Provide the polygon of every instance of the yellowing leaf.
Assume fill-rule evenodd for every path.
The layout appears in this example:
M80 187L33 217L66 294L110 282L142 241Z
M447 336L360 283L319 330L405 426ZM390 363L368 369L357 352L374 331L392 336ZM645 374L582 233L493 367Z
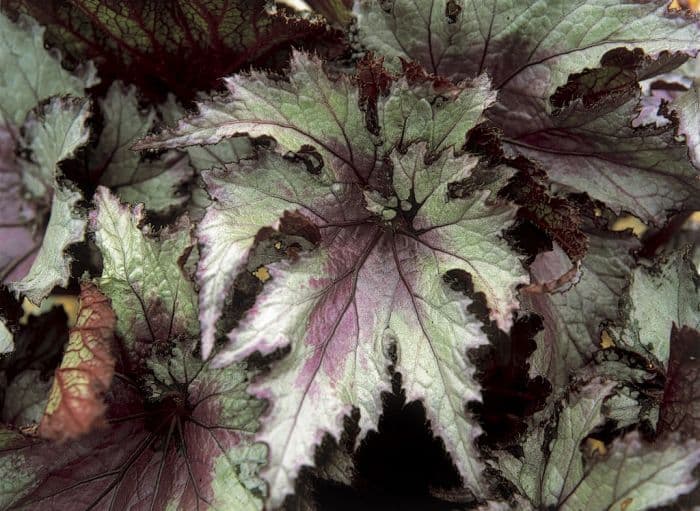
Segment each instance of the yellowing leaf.
M612 229L614 231L623 231L627 229L631 229L636 236L639 237L647 230L647 226L639 219L631 215L620 218L613 224Z
M43 300L39 306L36 305L25 297L22 303L22 307L24 314L20 320L20 324L27 325L30 316L38 316L49 311L56 306L62 306L67 317L67 323L69 327L73 327L76 323L78 315L80 304L78 297L71 295L51 295Z
M603 441L593 438L588 438L586 441L586 447L589 453L598 455L603 456L607 453L607 449Z
M669 4L669 9L676 10L687 9L692 11L696 11L700 10L700 0L674 0Z
M270 275L269 270L264 266L262 266L253 272L252 272L255 277L263 283L270 279Z
M607 349L615 346L615 344L612 338L608 332L606 331L608 330L604 330L601 334L600 343L600 345L602 349Z

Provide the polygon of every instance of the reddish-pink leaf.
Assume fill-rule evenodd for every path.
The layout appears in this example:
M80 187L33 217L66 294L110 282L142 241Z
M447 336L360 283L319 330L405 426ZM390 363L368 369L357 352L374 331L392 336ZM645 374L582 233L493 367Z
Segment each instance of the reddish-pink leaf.
M105 407L103 396L110 386L114 371L114 359L112 353L112 347L116 318L108 299L91 284L83 284L81 291L81 304L77 323L70 331L69 341L61 365L56 370L45 413L39 427L39 434L43 437L60 441L81 436L96 427L104 425L104 415Z

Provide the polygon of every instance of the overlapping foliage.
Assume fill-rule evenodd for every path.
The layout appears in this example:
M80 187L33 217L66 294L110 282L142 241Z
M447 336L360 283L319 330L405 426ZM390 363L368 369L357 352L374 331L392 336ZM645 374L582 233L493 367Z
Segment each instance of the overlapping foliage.
M41 2L9 0L0 16L0 188L3 216L0 261L0 379L3 391L0 436L0 506L4 509L297 509L320 510L345 508L635 510L698 504L700 308L694 229L681 227L699 203L697 66L700 26L694 14L661 1L551 0L463 2L459 0L309 1L318 16L260 2L176 1L166 9L158 2ZM419 458L418 436L385 437L396 416L411 410L445 461L429 485L379 473L366 460L370 449ZM59 309L28 318L22 311L58 292L78 295L79 311L70 326ZM650 229L644 237L616 226L629 214Z

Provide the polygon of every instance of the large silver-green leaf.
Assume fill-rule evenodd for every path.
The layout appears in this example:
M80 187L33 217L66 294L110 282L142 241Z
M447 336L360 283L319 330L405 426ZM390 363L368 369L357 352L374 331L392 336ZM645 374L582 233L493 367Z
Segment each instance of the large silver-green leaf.
M510 174L501 167L475 177L478 159L470 155L453 156L460 152L468 131L482 120L482 111L495 100L486 78L455 84L418 74L392 79L371 56L361 60L355 79L329 77L318 60L296 53L288 81L273 81L258 72L228 79L229 96L200 104L198 114L183 120L174 128L139 142L138 148L176 147L214 143L241 134L274 137L274 152L262 151L258 158L205 173L206 188L215 200L197 229L203 253L198 269L204 357L213 351L224 301L237 275L246 268L259 237L273 229L294 229L316 247L293 264L286 260L268 267L272 277L248 314L230 335L230 345L217 354L216 363L222 365L259 351L265 354L290 345L292 352L254 385L255 392L270 399L272 408L259 437L270 445L270 463L265 472L274 506L290 492L300 467L312 463L312 451L326 432L339 436L343 416L353 407L361 409L360 428L364 432L375 426L381 409L377 392L389 387L386 350L395 348L408 399L424 400L434 431L441 436L468 486L482 491L481 467L473 442L479 430L464 412L465 399L480 398L465 351L486 341L478 321L465 311L469 300L450 291L441 276L452 268L471 273L476 290L485 294L493 321L507 330L517 305L514 289L526 280L521 264L500 234L513 221L516 208L495 196ZM472 179L473 191L459 199L449 197L449 183Z
M446 148L459 149L465 140L467 131L482 118L483 109L495 101L495 95L489 89L489 81L483 78L448 88L444 93L452 108L441 108L441 101L430 101L436 96L435 92L409 88L405 79L398 80L386 96L377 98L377 121L382 129L380 138L375 137L366 124L365 113L359 106L360 92L356 84L346 77L334 80L327 76L320 61L297 52L291 63L289 83L271 80L261 73L231 77L226 81L230 96L199 104L199 114L181 120L176 128L145 139L135 146L140 149L174 148L203 144L214 144L227 137L245 134L253 137L270 136L276 140L282 152L303 152L304 148L313 147L322 158L326 169L331 171L335 179L342 181L353 180L366 181L377 180L382 159L396 145L407 144L418 139L428 142L431 156Z
M310 175L303 164L290 162L271 152L259 159L204 174L213 202L199 228L198 236L203 246L199 270L205 356L212 349L207 336L213 336L227 281L243 269L262 227L283 227L291 215L318 246L292 263L285 261L268 266L272 278L247 316L230 335L230 345L217 354L216 364L226 364L258 351L265 354L290 345L291 352L253 385L254 392L271 400L271 409L259 438L270 445L270 464L264 473L271 487L271 504L276 505L290 492L300 467L312 463L312 451L326 432L339 436L343 418L353 406L359 408L361 432L375 427L381 408L377 390L389 389L387 349L396 351L396 370L402 373L407 400L423 400L434 432L441 436L466 482L473 489L482 489L481 466L473 441L479 430L464 411L465 399L479 399L479 390L465 356L467 349L486 342L479 321L465 310L470 300L450 290L442 277L446 271L457 268L470 273L491 302L514 305L514 288L526 279L519 261L501 237L501 230L511 223L516 207L500 202L487 186L462 199L447 199L448 184L473 177L477 160L468 154L456 159L446 151L427 165L428 144L410 145L404 154L391 154L395 170L389 198L373 193L374 203L353 183L336 183L330 175ZM509 176L502 168L490 172L501 176L491 183L495 191ZM506 323L511 317L497 312L493 319Z
M456 0L360 0L356 7L361 40L370 49L387 56L396 69L400 58L417 61L433 73L461 79L486 72L492 77L495 87L507 94L526 93L523 101L546 99L574 73L596 67L605 53L618 47L639 48L650 54L658 54L664 51L696 52L700 35L690 19L668 12L666 1L624 2L617 0L489 0L478 2Z
M666 0L635 2L612 0L489 0L480 2L461 0L360 0L356 6L361 41L370 49L386 56L396 68L400 58L417 61L431 71L457 79L470 78L486 72L499 93L497 103L486 113L503 131L507 150L541 162L552 180L567 191L585 192L616 210L626 210L649 222L661 225L673 210L700 208L698 173L688 160L686 146L674 139L674 124L633 129L632 122L638 115L637 67L647 65L646 75L652 76L681 63L682 59L660 54L665 51L694 56L700 46L700 32L692 18L668 10ZM569 80L582 80L578 74L603 65L610 67L612 77L593 81L594 92L587 103L574 94L554 106L553 94ZM659 59L659 65L649 65L639 54Z

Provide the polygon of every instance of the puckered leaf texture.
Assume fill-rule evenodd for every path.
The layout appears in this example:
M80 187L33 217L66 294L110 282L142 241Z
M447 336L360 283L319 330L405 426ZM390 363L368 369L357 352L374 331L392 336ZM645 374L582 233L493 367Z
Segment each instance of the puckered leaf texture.
M123 337L129 349L128 354L133 363L139 364L139 358L150 349L153 344L164 346L172 338L188 338L196 336L199 332L196 298L192 283L185 274L181 266L192 246L191 229L185 218L173 227L164 229L155 235L150 235L148 226L141 227L143 219L143 207L123 205L105 187L99 187L95 197L96 208L91 214L90 225L103 258L103 270L98 282L99 287L112 301L112 305L117 315L117 333Z
M340 35L329 29L321 20L296 18L283 13L269 13L266 0L178 0L165 5L159 0L96 1L78 0L63 1L9 0L7 4L10 10L30 14L47 27L49 41L64 51L73 63L93 58L105 83L119 80L135 84L152 100L163 100L169 91L186 101L192 100L198 91L208 91L219 87L220 78L240 69L255 65L277 68L283 65L292 46L303 46L332 55L343 49Z
M0 469L4 475L0 495L2 509L126 509L233 509L260 511L266 488L256 472L266 459L266 447L252 440L264 404L247 394L248 371L239 363L218 370L203 362L195 350L198 334L195 297L191 282L183 275L181 265L191 244L188 226L181 224L177 230L160 232L158 238L147 236L139 225L139 206L135 211L121 203L103 187L97 190L97 208L91 221L104 261L104 273L97 283L111 301L118 319L113 382L105 398L104 425L60 445L12 430L3 430L0 452ZM96 317L95 304L81 311L59 373L75 366L83 375L89 367L101 373L91 375L100 379L106 374L89 361L89 347L98 348L86 336L102 334L104 316ZM63 384L63 401L83 391ZM67 401L54 410L54 395L50 396L48 414L59 414ZM108 314L103 296L100 314ZM89 414L89 407L82 406L79 413ZM78 341L88 344L76 350ZM93 287L89 292L101 297Z
M0 234L7 242L0 258L0 279L5 282L15 282L18 290L24 292L34 301L38 301L56 285L66 285L69 261L63 252L67 246L83 238L84 224L74 206L81 195L71 187L57 184L58 163L72 156L78 148L87 142L88 130L85 124L90 110L87 101L54 97L67 95L82 96L87 88L96 83L94 67L87 62L80 74L71 74L62 68L60 55L44 48L43 29L30 19L21 17L15 24L0 12L0 66L3 70L0 80L0 198L2 218ZM46 230L46 244L42 249L42 239ZM38 255L42 260L31 266ZM17 157L20 151L29 158ZM48 104L41 104L53 97Z
M666 1L622 2L615 0L472 2L464 4L450 0L398 0L387 2L364 0L358 3L360 39L371 49L390 58L389 62L397 67L399 58L415 60L433 72L460 79L487 72L499 92L498 101L488 112L489 118L502 128L507 149L542 162L554 182L568 190L584 192L618 210L628 211L649 222L663 223L669 211L686 207L697 208L698 186L697 171L686 158L685 145L674 140L674 126L635 129L632 125L639 99L636 89L636 74L628 81L599 80L596 84L599 102L587 105L578 98L555 111L549 98L575 73L600 66L612 50L638 49L655 58L665 51L695 55L700 37L692 19L677 11L668 11ZM657 66L647 74L664 72L663 66Z
M183 344L162 355L154 355L148 360L149 370L136 374L122 371L107 394L106 426L78 439L56 444L4 429L0 450L0 469L4 475L0 488L0 503L4 509L31 509L64 510L69 508L106 510L111 509L137 510L148 509L210 509L261 510L265 486L256 474L266 455L265 445L251 442L251 433L256 429L261 403L253 400L246 394L247 372L239 364L218 370L204 366Z
M573 389L568 396L559 406L554 416L538 418L543 424L534 423L532 432L525 440L519 455L503 452L499 454L497 464L504 474L529 500L534 509L553 507L562 510L648 509L674 501L677 497L692 490L696 483L691 472L700 461L700 445L694 440L683 442L676 438L651 444L643 442L638 433L634 432L614 441L610 447L584 454L581 450L581 444L604 420L605 402L614 387L614 382L595 379L580 389Z
M273 136L282 150L295 152L290 158L266 151L257 159L205 173L208 190L215 200L197 230L203 253L198 269L204 356L212 352L223 299L246 262L262 228L277 228L286 211L299 215L300 232L317 247L294 262L283 261L268 267L272 277L248 315L230 335L230 346L216 355L220 366L258 351L265 354L290 345L291 353L253 386L256 394L271 399L271 409L260 437L270 445L270 465L266 470L273 506L293 489L293 481L302 465L312 463L313 448L327 431L338 437L344 415L357 406L363 433L375 426L380 410L377 391L388 388L387 349L398 351L396 370L402 373L408 400L423 399L434 431L442 437L467 484L479 489L481 468L472 441L480 430L467 419L464 400L480 398L465 356L467 349L487 342L477 319L465 312L470 300L451 291L441 278L451 268L469 272L477 290L485 294L491 317L502 329L511 325L516 286L527 281L521 263L500 234L511 223L517 208L498 198L496 193L512 173L504 168L478 170L478 159L470 155L452 156L493 98L485 79L455 84L425 75L387 77L379 65L370 70L360 68L355 84L346 78L334 81L326 76L317 60L298 54L294 60L289 83L273 82L259 74L229 79L230 97L224 101L201 104L199 115L183 120L175 130L141 142L140 147L166 147L215 142L238 133ZM448 184L465 180L472 181L473 192L461 198L449 198Z

